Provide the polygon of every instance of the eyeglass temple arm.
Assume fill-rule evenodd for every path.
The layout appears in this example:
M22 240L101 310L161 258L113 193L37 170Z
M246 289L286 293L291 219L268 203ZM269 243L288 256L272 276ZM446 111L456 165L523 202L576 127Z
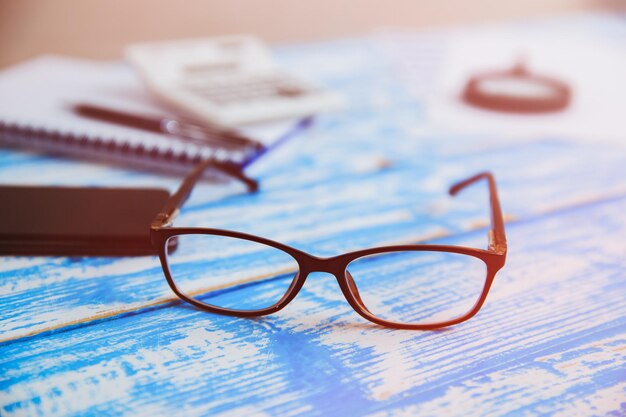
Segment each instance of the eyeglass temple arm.
M449 189L450 195L455 196L459 191L476 182L483 179L487 180L489 188L491 212L491 229L489 235L489 249L501 253L505 253L507 249L506 237L502 212L494 176L489 172L483 172L455 184Z
M233 164L209 160L200 163L187 175L176 192L170 197L161 211L156 217L152 223L153 228L163 227L169 225L191 193L195 185L208 168L213 168L244 183L250 193L258 190L258 182L251 178L247 177L239 166Z

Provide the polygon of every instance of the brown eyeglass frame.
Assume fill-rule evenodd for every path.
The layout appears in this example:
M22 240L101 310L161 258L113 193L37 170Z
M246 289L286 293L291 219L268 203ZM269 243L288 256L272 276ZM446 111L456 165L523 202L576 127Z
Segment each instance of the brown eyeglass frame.
M453 185L449 190L450 195L455 195L464 188L482 179L488 182L491 211L491 227L488 233L488 250L458 246L421 244L386 246L359 250L332 257L317 257L281 243L257 236L229 230L206 228L172 227L173 220L188 197L197 181L202 177L205 170L216 163L206 162L200 164L186 177L176 193L172 195L161 212L157 215L151 225L151 239L158 252L163 271L169 285L176 295L185 301L203 310L224 315L243 317L255 317L271 314L280 310L293 300L302 287L308 275L313 272L324 272L334 275L347 301L357 313L369 321L385 326L398 329L423 330L431 330L449 326L468 320L476 314L483 305L496 274L505 264L507 247L504 223L494 177L490 172L480 173ZM426 251L454 253L471 256L482 260L486 265L487 276L479 299L468 313L453 319L441 322L419 324L399 323L382 319L371 313L361 300L358 290L347 268L351 262L364 256L397 251ZM295 259L299 268L289 288L277 303L267 308L255 310L237 310L208 305L189 297L179 290L170 273L167 258L167 242L171 237L188 234L205 234L231 237L259 243L281 250ZM248 177L236 166L220 166L221 170L244 183L251 193L259 188L256 181Z

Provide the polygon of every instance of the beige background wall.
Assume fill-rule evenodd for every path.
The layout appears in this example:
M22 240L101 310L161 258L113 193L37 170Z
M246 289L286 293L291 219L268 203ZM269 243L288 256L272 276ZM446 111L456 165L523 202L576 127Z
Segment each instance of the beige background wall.
M255 33L268 41L279 42L329 38L351 34L363 33L381 26L427 27L501 20L578 11L617 5L615 0L341 0L190 0L183 1L149 0L0 0L0 67L46 52L60 53L97 58L119 57L122 46L130 41L151 40L244 32Z

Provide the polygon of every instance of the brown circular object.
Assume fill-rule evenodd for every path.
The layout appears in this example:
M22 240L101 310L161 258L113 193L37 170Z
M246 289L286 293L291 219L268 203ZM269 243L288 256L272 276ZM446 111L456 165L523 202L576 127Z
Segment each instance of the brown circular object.
M568 106L571 96L570 88L563 82L553 78L530 73L521 63L509 70L488 72L476 75L468 81L461 97L467 104L495 111L519 113L542 113L560 111ZM527 94L523 92L516 94L494 91L494 83L497 87L497 83L504 84L509 83L509 87L520 87L525 85L527 89L534 89L537 94Z

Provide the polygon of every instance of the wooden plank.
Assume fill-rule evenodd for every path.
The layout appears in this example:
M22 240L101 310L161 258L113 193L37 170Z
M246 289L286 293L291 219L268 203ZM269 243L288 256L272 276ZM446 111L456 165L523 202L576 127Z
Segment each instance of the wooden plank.
M152 310L0 345L0 400L3 415L119 414L130 415L294 415L304 413L311 415L436 415L443 409L450 415L554 414L618 414L624 411L626 344L625 262L626 198L619 198L509 225L509 263L497 278L484 310L469 322L438 332L391 331L364 321L347 306L332 276L311 276L295 302L278 314L255 320L231 318L207 314L181 304ZM477 243L483 240L482 230L462 236L445 238L447 242Z

